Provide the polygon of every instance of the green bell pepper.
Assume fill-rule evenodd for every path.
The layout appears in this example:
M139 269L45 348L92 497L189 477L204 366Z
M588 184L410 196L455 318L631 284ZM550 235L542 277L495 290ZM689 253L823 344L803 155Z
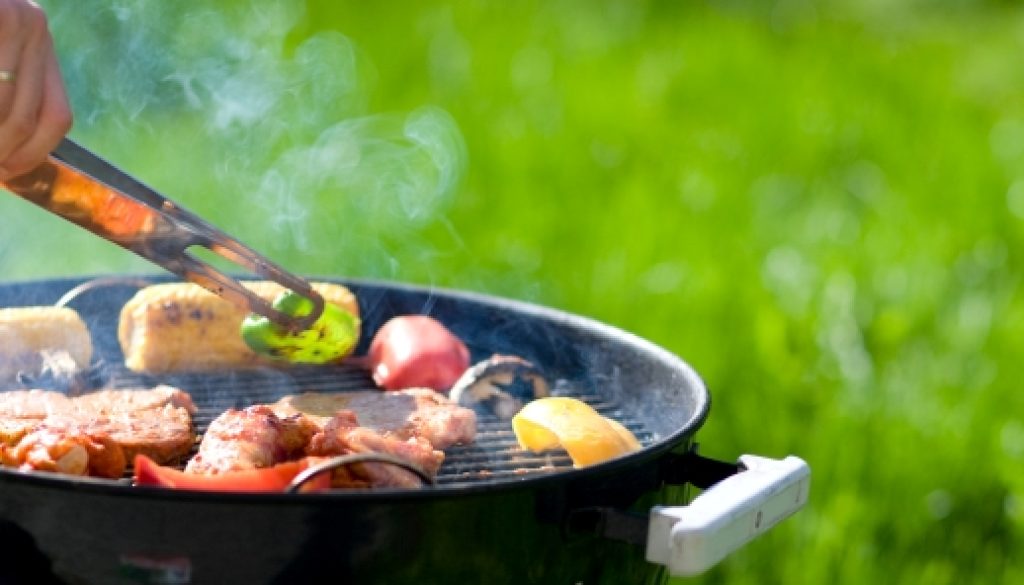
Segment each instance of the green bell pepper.
M260 315L252 314L245 318L241 326L241 335L246 344L255 352L276 359L293 363L314 364L323 364L335 361L349 354L358 340L360 321L358 317L331 303L325 303L323 313L309 329L293 333ZM309 314L313 307L312 301L292 291L285 291L274 300L273 307L287 315L300 317Z

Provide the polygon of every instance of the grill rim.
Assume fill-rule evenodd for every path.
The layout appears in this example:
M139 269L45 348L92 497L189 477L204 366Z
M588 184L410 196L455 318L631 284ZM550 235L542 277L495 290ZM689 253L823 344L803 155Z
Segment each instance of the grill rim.
M45 487L101 494L164 500L250 504L257 502L273 504L311 503L317 505L334 502L385 502L397 499L435 500L518 491L524 489L539 490L572 482L591 482L601 478L620 475L632 469L657 463L680 445L685 445L705 422L710 411L711 397L701 377L685 360L661 346L620 328L589 317L534 303L473 291L387 280L330 276L306 276L307 280L319 280L339 283L356 288L374 288L408 294L443 297L529 317L541 322L581 329L613 343L631 346L647 354L681 375L679 383L691 387L696 406L688 419L675 430L634 453L587 467L528 473L517 479L444 484L420 489L379 488L340 490L297 494L277 493L217 492L132 485L124 480L69 476L56 473L35 471L26 473L13 469L0 467L0 483L9 482L34 484ZM4 283L3 289L11 290L20 287L59 287L65 291L76 285L96 278L136 277L155 283L180 281L172 275L122 273L85 276L18 280ZM254 280L250 276L239 280Z

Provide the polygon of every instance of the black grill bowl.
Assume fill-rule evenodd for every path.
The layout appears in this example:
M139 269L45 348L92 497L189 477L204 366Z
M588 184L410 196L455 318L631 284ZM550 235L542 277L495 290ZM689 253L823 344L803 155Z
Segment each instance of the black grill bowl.
M217 494L134 487L122 481L87 479L0 469L0 538L6 555L0 569L0 583L403 583L597 583L658 582L665 577L636 544L651 506L685 504L686 456L709 408L709 395L696 373L678 357L636 336L592 320L525 303L475 294L380 282L343 280L359 298L365 334L357 353L364 352L369 336L390 316L427 313L441 321L468 344L475 361L497 353L519 355L537 364L555 384L556 393L578 397L632 428L644 445L641 452L583 469L573 469L564 454L533 455L517 449L509 423L482 416L478 444L450 449L435 488L415 490L338 491L318 494ZM94 385L122 387L167 383L187 389L201 410L196 420L199 432L222 408L263 402L303 389L338 391L369 387L368 377L353 368L243 372L145 377L126 372L115 336L119 310L136 289L125 285L92 290L72 302L91 329L100 370ZM0 307L51 304L83 280L77 278L0 284Z

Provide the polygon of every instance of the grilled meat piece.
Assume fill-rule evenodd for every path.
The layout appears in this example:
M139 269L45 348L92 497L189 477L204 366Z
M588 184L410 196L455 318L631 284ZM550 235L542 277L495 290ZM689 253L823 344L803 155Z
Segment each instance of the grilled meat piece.
M106 431L120 436L128 442L142 447L149 442L155 443L153 449L133 449L131 453L142 452L163 462L188 452L194 437L191 430L191 415L197 410L188 393L170 386L162 385L148 390L134 389L102 390L76 397L70 397L57 391L23 390L0 392L0 443L13 444L47 417L59 415L103 425ZM147 430L134 439L129 436L138 429ZM111 416L100 424L99 417L107 415ZM159 432L161 423L166 425L164 434ZM167 452L174 452L168 456L159 455Z
M99 416L90 420L89 424L97 430L106 434L124 450L127 461L131 462L136 454L143 454L160 463L172 462L180 459L188 454L195 442L195 434L191 424L191 416L182 408L166 405L162 407L129 412L115 413Z
M435 476L444 459L444 453L433 448L430 442L421 436L404 439L388 436L369 428L360 426L356 416L351 410L341 410L326 422L322 430L312 437L306 453L313 456L331 456L355 453L379 453L393 455L417 466L431 476ZM405 469L386 463L357 463L333 471L332 482L333 487L419 487L422 483L416 475Z
M259 356L246 345L239 333L241 325L247 314L245 310L193 283L164 283L144 288L125 304L120 315L118 336L127 367L133 371L154 373L184 371L204 371L229 368L248 368L273 364L270 359ZM357 316L360 308L349 288L333 283L312 283L313 288L327 301ZM245 287L271 302L286 289L273 281L244 282Z
M190 414L196 413L196 408L190 396L180 389L165 385L161 385L150 389L116 389L100 390L78 396L71 396L55 391L33 389L0 392L0 418L42 418L55 414L80 414L84 416L95 414L127 413L163 407L169 405L182 408Z
M197 409L189 394L177 388L165 385L161 385L145 391L133 390L100 390L77 396L72 399L76 409L81 412L96 412L108 414L136 412L171 406L184 409L189 414L195 414Z
M75 409L71 397L58 391L34 390L15 390L0 393L0 421L10 421L24 419L42 419L50 415L63 414L71 414Z
M280 416L289 416L300 412L313 419L322 427L340 410L349 410L354 412L361 424L365 427L403 439L418 437L426 438L435 449L444 449L454 445L472 443L476 433L476 415L472 410L459 406L440 393L423 387L396 391L366 391L335 393L308 393L286 396L273 405L274 411Z
M187 454L194 443L195 437L190 416L197 410L188 394L179 389L168 386L159 386L148 390L103 390L77 397L70 397L55 391L23 390L0 393L0 447L4 465L112 477L121 476L126 461L130 461L138 452L162 463L170 462ZM114 472L118 465L110 463L114 446L121 455L120 472Z
M185 472L201 474L214 474L222 472L263 468L300 456L312 437L320 429L310 419L301 415L279 417L268 405L254 405L242 410L229 409L212 421L204 435L197 454L188 462Z

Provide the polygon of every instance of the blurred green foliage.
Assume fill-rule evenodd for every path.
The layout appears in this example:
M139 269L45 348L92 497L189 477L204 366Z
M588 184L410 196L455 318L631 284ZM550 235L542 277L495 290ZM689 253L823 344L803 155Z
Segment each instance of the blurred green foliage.
M1024 581L1024 416L1021 278L1024 274L1024 10L1011 2L759 2L577 1L525 2L138 2L47 3L77 116L75 137L297 272L386 278L482 291L544 303L617 325L681 354L701 372L713 394L712 416L699 436L706 454L728 459L745 452L807 458L814 473L809 507L693 583L749 584L900 583L1007 583ZM10 198L1 201L0 269L7 280L81 273L151 270L141 262Z

